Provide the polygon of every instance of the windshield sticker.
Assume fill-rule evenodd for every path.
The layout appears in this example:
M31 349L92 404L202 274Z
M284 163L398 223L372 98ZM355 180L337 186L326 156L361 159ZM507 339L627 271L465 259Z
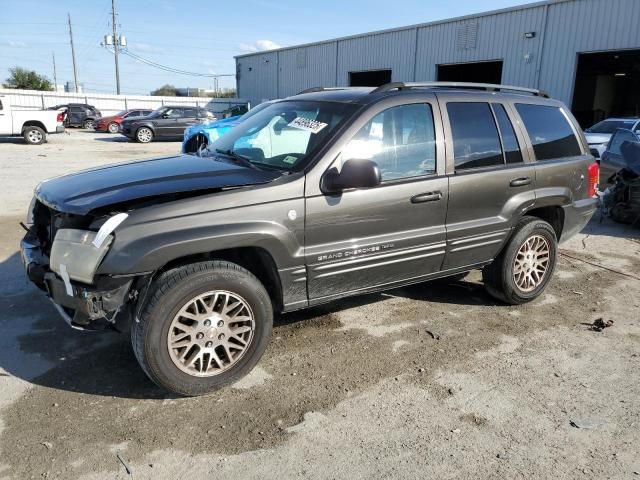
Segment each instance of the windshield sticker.
M293 164L297 161L297 157L288 155L283 160L283 162L289 164Z
M297 117L287 125L290 127L312 132L313 133L316 134L328 125L325 123L319 122L315 120L309 119L302 117Z

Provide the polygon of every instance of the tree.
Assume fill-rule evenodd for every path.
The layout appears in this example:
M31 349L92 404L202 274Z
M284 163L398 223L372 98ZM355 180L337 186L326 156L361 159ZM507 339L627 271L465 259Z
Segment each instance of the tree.
M177 96L177 90L175 86L168 84L166 84L156 90L152 91L151 95L156 96Z
M3 87L7 88L24 89L49 91L53 90L53 86L48 78L42 75L37 74L35 71L29 70L19 67L15 67L10 69L9 68L10 75Z

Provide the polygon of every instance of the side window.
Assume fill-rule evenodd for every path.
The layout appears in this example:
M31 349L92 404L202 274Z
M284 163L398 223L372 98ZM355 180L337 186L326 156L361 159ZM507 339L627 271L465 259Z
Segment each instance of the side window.
M622 144L626 141L637 142L637 138L631 131L627 130L619 129L615 133L611 139L608 147L608 151L614 154L620 155L621 151L620 149Z
M179 108L171 108L166 111L164 114L170 118L179 118L183 116L183 109Z
M460 170L505 164L498 132L491 109L488 103L457 103L453 102L446 104L450 122L454 147L455 169Z
M383 181L414 177L435 173L436 159L435 130L432 109L429 104L408 104L390 108L378 114L367 123L349 142L342 151L342 162L351 159L369 159L377 163L380 169Z
M524 162L523 160L519 144L511 122L503 105L494 102L492 105L498 124L501 135L503 147L505 154L505 159L507 164Z
M521 117L533 145L537 161L551 160L566 157L582 155L581 149L577 139L569 123L560 108L552 106L527 104L516 104L516 108Z
M186 108L184 109L183 110L183 117L188 118L197 118L198 114L198 112L196 109L190 108Z

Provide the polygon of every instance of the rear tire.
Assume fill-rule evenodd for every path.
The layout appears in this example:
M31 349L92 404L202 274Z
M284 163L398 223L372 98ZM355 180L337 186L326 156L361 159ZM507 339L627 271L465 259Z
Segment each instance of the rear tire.
M154 133L153 132L150 128L146 127L141 127L136 131L135 138L137 142L142 143L148 143L152 141L154 137Z
M160 275L153 283L149 299L143 308L139 320L133 322L131 333L132 346L139 363L151 380L161 387L179 395L193 396L206 394L237 381L252 370L266 349L272 331L273 313L271 301L265 288L255 276L237 264L221 261L209 261L191 264L170 270Z
M29 126L24 129L23 133L23 137L26 143L32 145L39 145L45 142L46 138L46 133L42 128L35 126Z
M557 240L555 232L550 224L538 218L525 216L519 221L509 242L492 263L483 269L483 278L487 292L499 300L512 305L521 304L532 301L543 292L551 278L557 261Z
M109 133L114 134L118 133L119 131L119 126L116 122L112 122L108 124L107 129Z
M90 130L95 128L95 121L92 119L86 119L83 123L83 128L86 129Z

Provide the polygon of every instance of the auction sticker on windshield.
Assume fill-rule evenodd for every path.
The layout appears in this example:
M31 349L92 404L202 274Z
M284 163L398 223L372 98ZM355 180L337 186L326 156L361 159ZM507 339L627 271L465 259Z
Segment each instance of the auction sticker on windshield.
M302 117L297 117L287 125L290 127L295 128L303 130L308 131L315 134L319 132L328 125L327 124L315 120L309 119Z

